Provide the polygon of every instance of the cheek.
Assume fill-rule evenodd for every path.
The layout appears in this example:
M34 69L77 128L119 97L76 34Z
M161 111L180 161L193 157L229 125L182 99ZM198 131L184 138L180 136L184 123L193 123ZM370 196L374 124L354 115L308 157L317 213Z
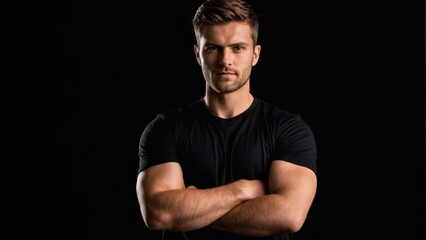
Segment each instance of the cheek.
M205 54L200 55L202 60L204 63L204 64L208 65L215 61L215 57L216 58L214 54L209 54L203 53Z
M202 71L202 73L205 79L205 80L210 81L212 77L212 74L211 67L208 66L204 64L201 65Z
M242 70L241 74L243 75L243 78L246 78L250 76L252 68L251 62L247 62L247 64L245 64L243 69Z
M207 56L203 56L201 59L202 65L204 70L205 69L211 69L215 68L216 64L216 59L213 55L209 55Z
M242 62L240 63L242 63L242 67L244 67L244 71L250 70L254 65L256 61L255 59L250 57L251 58L247 58Z

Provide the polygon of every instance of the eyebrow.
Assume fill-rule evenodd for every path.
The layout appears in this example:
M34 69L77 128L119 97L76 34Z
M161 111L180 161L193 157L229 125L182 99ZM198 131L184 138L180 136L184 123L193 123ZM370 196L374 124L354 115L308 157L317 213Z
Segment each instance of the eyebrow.
M245 42L238 42L236 43L235 43L228 45L232 47L236 46L240 46L242 45L244 46L248 46L249 44ZM207 42L203 45L207 46L211 46L222 47L221 45L216 44L208 42Z

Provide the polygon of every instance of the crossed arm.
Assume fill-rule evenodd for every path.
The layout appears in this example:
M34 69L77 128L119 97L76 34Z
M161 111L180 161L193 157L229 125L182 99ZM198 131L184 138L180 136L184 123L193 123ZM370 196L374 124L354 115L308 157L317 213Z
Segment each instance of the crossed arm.
M217 229L249 236L267 236L281 232L296 232L302 227L316 192L317 181L315 173L309 169L285 161L277 160L271 163L268 183L264 183L258 180L238 180L229 184L209 189L198 189L194 186L185 187L182 172L179 163L171 162L158 165L145 170L139 174L136 186L137 195L143 219L148 227L156 230L189 231L208 226Z

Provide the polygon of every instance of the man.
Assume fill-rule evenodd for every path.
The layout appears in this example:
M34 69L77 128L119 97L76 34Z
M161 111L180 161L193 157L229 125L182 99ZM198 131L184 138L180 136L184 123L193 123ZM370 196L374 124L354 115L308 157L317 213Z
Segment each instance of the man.
M250 91L250 77L252 68L259 60L261 48L257 43L257 37L259 25L257 17L251 6L243 0L208 0L198 8L193 20L196 42L194 48L195 56L200 66L205 80L206 88L204 97L190 104L169 112L160 114L146 127L141 137L139 150L140 164L136 187L137 196L144 221L149 228L155 230L163 230L163 234L180 232L188 239L286 239L290 239L290 234L299 230L303 225L315 196L317 184L316 171L316 145L312 132L299 115L285 111L253 96Z

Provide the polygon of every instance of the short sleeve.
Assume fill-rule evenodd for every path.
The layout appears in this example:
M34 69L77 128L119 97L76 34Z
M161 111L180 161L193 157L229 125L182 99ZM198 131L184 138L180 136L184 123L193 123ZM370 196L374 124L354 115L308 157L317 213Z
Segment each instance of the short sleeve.
M280 123L277 133L277 146L275 154L275 159L280 159L284 160L300 165L307 167L317 173L316 161L317 159L317 153L316 142L312 131L310 127L303 121L299 115L297 115Z
M144 130L141 135L139 143L139 150L138 154L139 158L139 164L138 173L148 168L162 163L169 162L177 162L175 143L172 132L171 123L167 121L163 115L159 114L156 118L149 123Z

